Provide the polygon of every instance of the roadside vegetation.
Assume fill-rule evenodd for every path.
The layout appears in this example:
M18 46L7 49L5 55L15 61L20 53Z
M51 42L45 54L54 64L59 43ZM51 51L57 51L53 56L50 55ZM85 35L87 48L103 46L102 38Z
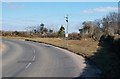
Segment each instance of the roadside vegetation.
M109 78L110 77L119 77L120 70L120 20L119 20L120 18L118 13L113 12L111 13L110 13L102 19L98 19L94 21L84 21L80 27L82 27L81 29L77 29L81 32L79 33L69 33L69 34L68 38L65 38L65 29L63 25L61 25L58 31L52 30L54 29L48 29L42 22L39 26L29 27L28 26L27 31L19 32L21 31L1 31L1 36L3 36L3 38L9 38L22 39L28 41L32 41L36 42L45 43L60 47L66 49L67 49L77 54L81 55L95 63L102 71L102 76L105 77Z

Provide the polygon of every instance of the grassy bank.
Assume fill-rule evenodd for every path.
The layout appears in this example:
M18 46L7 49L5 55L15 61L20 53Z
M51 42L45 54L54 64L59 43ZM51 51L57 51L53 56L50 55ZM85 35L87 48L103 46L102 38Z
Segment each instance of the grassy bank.
M93 41L95 40L90 39L84 40L85 39L79 40L67 40L67 41L63 39L57 38L34 38L36 39L32 39L30 40L40 41L38 42L43 42L57 46L68 49L69 50L75 52L73 53L78 53L83 55L84 56L89 56L93 55L93 53L91 53L96 51L98 42Z

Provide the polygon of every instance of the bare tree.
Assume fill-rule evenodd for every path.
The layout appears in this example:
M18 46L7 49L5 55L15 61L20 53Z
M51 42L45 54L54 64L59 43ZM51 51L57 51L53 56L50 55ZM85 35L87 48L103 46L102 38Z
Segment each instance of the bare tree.
M105 32L109 34L109 35L118 33L119 29L118 22L118 13L114 12L109 13L106 17L105 16L102 20L103 28Z
M90 21L86 22L81 23L83 24L83 28L81 33L84 35L88 35L92 36L94 32L95 26L94 28L95 25Z

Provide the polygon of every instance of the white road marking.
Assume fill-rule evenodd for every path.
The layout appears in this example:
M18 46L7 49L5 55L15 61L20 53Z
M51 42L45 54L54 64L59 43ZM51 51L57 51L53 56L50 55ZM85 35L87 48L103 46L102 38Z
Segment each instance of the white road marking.
M35 50L32 46L31 49L32 49L34 54L35 54Z
M26 70L32 63L30 63L32 62L28 63L26 67L25 66ZM34 55L33 57L32 61L34 61L36 57ZM35 54L35 49L34 49L31 47L33 49L33 53Z
M26 67L26 70L31 64L30 62Z
M35 54L35 49L33 53Z
M34 61L35 59L35 55L32 60Z

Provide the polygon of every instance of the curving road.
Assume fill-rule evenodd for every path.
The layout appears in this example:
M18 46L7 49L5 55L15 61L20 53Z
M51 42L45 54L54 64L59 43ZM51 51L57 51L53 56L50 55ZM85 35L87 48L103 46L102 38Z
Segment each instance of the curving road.
M81 77L79 76L86 77L94 77L99 76L100 70L96 67L93 65L89 63L81 56L79 56L66 50L56 47L50 45L42 44L34 42L18 40L8 39L3 39L2 41L5 45L6 47L4 51L3 50L2 59L2 76L5 77Z

